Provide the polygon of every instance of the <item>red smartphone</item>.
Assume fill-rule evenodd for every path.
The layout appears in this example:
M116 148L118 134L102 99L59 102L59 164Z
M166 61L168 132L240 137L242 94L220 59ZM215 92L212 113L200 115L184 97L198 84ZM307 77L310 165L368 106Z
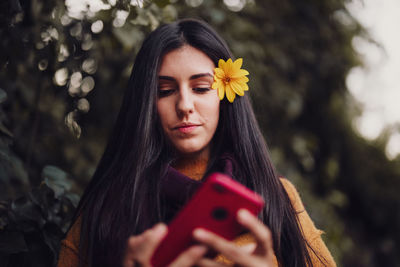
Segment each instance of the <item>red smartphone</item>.
M264 205L262 197L226 175L219 173L212 173L206 180L190 200L168 225L168 232L155 251L152 257L151 262L154 267L159 267L166 266L170 263L181 253L192 245L196 243L191 234L195 228L203 228L213 232L226 239L231 240L244 231L243 227L238 223L236 218L238 210L244 208L256 215L260 212Z

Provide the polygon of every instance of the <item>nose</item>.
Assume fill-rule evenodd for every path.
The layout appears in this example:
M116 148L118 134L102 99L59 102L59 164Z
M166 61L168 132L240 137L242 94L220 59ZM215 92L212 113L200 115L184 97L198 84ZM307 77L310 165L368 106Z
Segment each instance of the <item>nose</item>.
M193 97L191 93L191 89L187 86L183 86L179 89L179 93L176 104L176 109L178 116L182 118L183 117L187 116L192 113L193 113L194 109L194 101Z

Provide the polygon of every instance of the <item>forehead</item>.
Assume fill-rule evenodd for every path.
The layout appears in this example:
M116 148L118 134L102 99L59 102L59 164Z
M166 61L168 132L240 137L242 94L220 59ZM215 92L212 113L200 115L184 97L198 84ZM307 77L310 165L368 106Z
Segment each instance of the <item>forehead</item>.
M163 57L159 73L159 75L172 76L192 75L198 73L204 73L208 72L212 74L215 66L211 59L203 52L189 45L186 45L180 48L169 52Z

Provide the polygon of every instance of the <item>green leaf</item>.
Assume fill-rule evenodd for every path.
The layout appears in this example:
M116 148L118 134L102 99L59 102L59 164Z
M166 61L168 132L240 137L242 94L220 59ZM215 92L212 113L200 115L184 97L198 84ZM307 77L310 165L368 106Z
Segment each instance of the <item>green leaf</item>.
M22 197L12 202L11 207L10 218L13 222L18 230L25 232L31 232L38 228L42 228L46 222L42 214L41 208L33 202L27 197Z
M79 195L72 193L66 193L65 196L70 202L71 200L72 205L75 207L77 207L80 199Z
M152 1L159 7L162 8L168 5L169 3L170 5L170 1L168 0L156 0Z
M62 195L67 191L69 191L72 187L72 181L68 179L68 177L67 173L55 166L49 165L48 165L43 168L42 173L42 177L45 184L54 191L56 198L60 197Z
M35 204L41 208L43 216L47 219L49 211L57 214L58 210L53 211L54 207L54 203L58 201L54 196L54 191L46 185L42 184L39 188L33 188L32 190L28 195L30 200Z

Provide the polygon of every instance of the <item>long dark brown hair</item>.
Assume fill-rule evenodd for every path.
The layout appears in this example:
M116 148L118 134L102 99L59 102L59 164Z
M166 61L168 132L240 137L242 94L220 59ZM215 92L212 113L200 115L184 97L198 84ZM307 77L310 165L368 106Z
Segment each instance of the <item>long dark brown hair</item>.
M160 26L146 38L137 56L114 129L96 171L81 200L74 221L81 217L80 255L90 266L117 266L121 264L126 242L129 236L139 234L156 223L163 220L163 210L160 200L160 190L159 181L171 160L171 154L160 127L156 107L158 92L158 72L164 54L188 44L202 51L217 65L219 59L234 58L224 40L206 23L196 20L187 19ZM274 251L280 266L312 266L307 243L298 224L297 216L271 162L265 141L261 133L249 100L247 96L235 98L234 103L228 103L225 98L221 103L219 124L213 140L208 170L212 169L218 158L227 152L233 156L238 165L233 176L238 181L262 195L267 204L259 217L272 230Z

